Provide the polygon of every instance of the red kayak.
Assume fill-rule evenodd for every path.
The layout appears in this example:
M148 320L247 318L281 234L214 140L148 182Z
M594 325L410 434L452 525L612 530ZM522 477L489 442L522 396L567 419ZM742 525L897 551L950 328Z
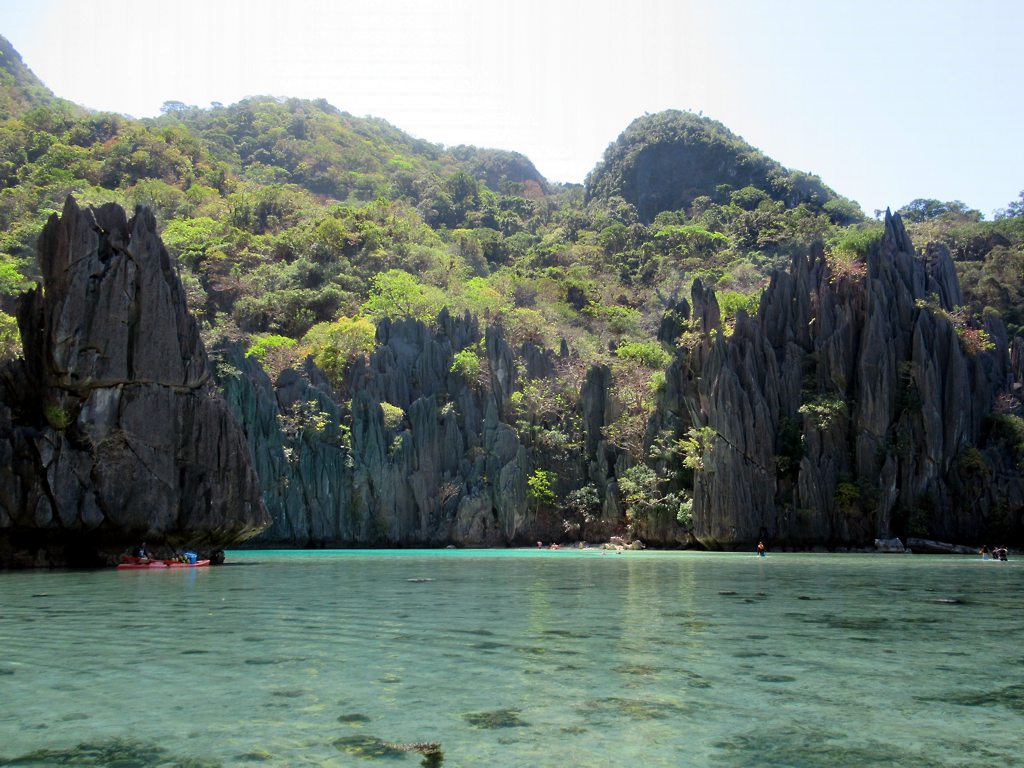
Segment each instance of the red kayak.
M190 568L205 567L210 565L210 559L197 560L195 563L189 562L185 562L165 560L153 560L146 558L142 558L126 556L123 562L117 565L117 569L151 569L180 568Z

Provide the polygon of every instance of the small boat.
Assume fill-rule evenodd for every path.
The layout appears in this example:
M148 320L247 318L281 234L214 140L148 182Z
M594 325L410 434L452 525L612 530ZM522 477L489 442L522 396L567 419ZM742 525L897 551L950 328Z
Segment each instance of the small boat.
M184 562L173 560L156 560L131 556L125 556L120 564L117 565L117 569L155 569L178 568L193 568L209 566L211 561L208 559L197 560L194 562Z

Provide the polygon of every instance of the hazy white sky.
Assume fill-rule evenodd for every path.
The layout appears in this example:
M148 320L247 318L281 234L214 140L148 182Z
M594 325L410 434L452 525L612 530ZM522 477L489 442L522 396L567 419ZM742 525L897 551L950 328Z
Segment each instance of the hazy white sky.
M151 117L167 99L203 106L259 94L321 98L352 114L377 116L418 137L447 145L464 143L516 150L528 156L546 178L581 183L609 145L636 116L669 108L703 111L788 167L818 174L833 189L858 201L869 216L876 208L897 208L918 197L961 200L989 216L1024 190L1024 103L1019 89L1020 30L1024 28L1024 4L1015 0L535 0L164 0L0 0L0 32L19 50L28 66L58 95L91 108Z

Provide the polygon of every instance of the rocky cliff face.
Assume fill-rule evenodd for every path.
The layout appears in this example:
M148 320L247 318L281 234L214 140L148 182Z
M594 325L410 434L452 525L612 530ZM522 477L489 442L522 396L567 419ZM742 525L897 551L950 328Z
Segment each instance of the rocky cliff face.
M228 400L246 431L274 524L256 541L262 544L296 544L310 546L436 546L453 542L471 545L502 545L519 534L526 511L524 456L512 432L496 418L502 387L477 386L450 371L454 353L481 340L476 322L443 316L436 332L413 320L382 324L378 330L378 349L351 372L351 412L337 404L321 374L308 362L303 377L287 370L274 388L258 364L235 349L226 354L240 374L222 377ZM281 428L293 418L308 426L311 414L326 414L323 428ZM496 359L494 370L507 370ZM342 422L352 425L348 430L339 429Z
M211 390L205 354L150 215L141 210L130 222L116 205L83 212L70 200L61 218L50 221L39 244L45 290L25 296L19 314L27 357L4 370L0 417L0 554L5 562L70 562L110 555L139 539L214 548L256 535L259 546L490 546L635 534L651 545L747 546L761 537L775 546L863 546L893 536L964 542L1020 542L1024 533L1024 425L1021 402L1024 342L1009 339L996 318L974 327L956 309L962 301L951 258L939 247L917 256L898 218L887 216L884 236L860 258L827 255L821 248L796 258L790 271L775 275L754 317L740 313L728 334L714 294L699 283L663 324L658 337L678 345L639 457L609 443L605 432L625 408L611 371L526 342L513 348L501 328L443 312L432 327L413 320L381 323L373 355L352 365L339 393L311 361L274 381L238 346L216 350L227 407ZM471 351L480 370L452 364ZM583 378L576 385L563 379L571 369ZM692 496L692 524L685 523L687 498Z
M211 385L206 356L194 322L187 310L181 285L157 235L153 215L141 208L130 221L116 204L82 211L70 197L61 216L51 216L39 241L39 258L44 287L23 296L17 313L26 357L4 369L0 422L0 563L27 564L90 563L113 557L141 539L152 548L186 546L215 550L254 535L269 523L241 430Z
M668 371L666 391L648 434L701 434L703 468L692 477L694 535L707 547L743 546L762 538L793 546L870 544L875 538L912 535L954 541L1019 540L1024 526L1024 479L1000 423L1020 413L1019 349L1011 356L1005 331L997 319L987 319L984 328L972 328L955 311L962 302L953 264L944 248L929 249L926 258L918 258L898 217L886 216L884 238L861 260L829 261L821 250L796 259L790 272L775 274L755 318L740 314L730 337L722 332L714 296L697 284L693 292L694 324L703 341L681 352Z
M358 362L347 378L352 410L342 407L323 376L308 362L301 375L287 370L274 388L258 364L235 348L221 351L229 362L221 376L228 401L245 430L274 524L254 542L264 545L339 546L499 546L565 538L563 520L550 506L531 502L527 481L536 470L554 471L554 489L560 497L592 481L600 508L584 535L597 536L622 526L612 487L614 453L600 437L611 399L607 369L593 369L578 405L568 413L520 413L513 403L525 382L556 382L559 368L557 356L528 342L515 351L495 325L481 333L476 319L441 313L435 329L413 320L382 323L378 329L378 348L368 360ZM451 368L456 353L471 348L480 350L481 373L471 380ZM558 426L577 449L570 451L543 441ZM290 429L296 418L306 427Z
M569 350L556 354L527 343L514 350L495 325L482 334L473 318L441 315L434 330L415 320L381 324L375 353L352 370L345 385L352 402L343 408L325 378L308 363L303 374L286 371L275 387L239 349L227 353L238 373L224 380L233 410L245 428L274 524L259 540L263 544L406 546L523 544L538 540L602 539L613 533L631 533L656 546L744 547L762 537L776 546L871 546L876 538L912 536L951 541L1020 540L1024 507L1024 432L1019 395L1024 352L1018 339L1012 349L997 319L975 329L956 310L962 301L952 261L942 248L917 257L898 217L887 217L884 237L863 257L827 258L822 248L796 259L790 271L776 274L754 318L741 313L730 335L725 332L714 293L696 282L690 304L681 303L659 334L674 341L685 333L645 439L643 458L609 444L604 431L624 408L609 368L591 366L568 403L535 394L560 384ZM483 373L471 382L451 369L456 352L480 348ZM696 446L697 469L685 469L681 453L666 448L686 438ZM547 474L555 500L541 503L529 491L538 473ZM641 482L646 499L627 516L623 488ZM681 522L680 501L692 496L692 526ZM654 475L633 472L655 450ZM295 429L297 421L322 427Z

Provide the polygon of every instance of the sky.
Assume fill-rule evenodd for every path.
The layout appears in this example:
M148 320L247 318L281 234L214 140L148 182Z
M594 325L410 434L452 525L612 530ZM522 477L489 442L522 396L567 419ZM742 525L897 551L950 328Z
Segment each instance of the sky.
M157 115L165 100L195 105L229 104L251 95L320 98L353 115L379 117L416 137L444 145L470 144L522 152L551 181L582 183L612 141L637 117L667 109L691 110L715 119L788 168L818 174L832 189L858 202L867 215L920 198L961 201L990 217L1024 191L1024 102L1019 93L1019 31L1024 28L1024 3L1006 0L545 0L164 0L0 0L0 30L54 94L90 108L144 117Z

